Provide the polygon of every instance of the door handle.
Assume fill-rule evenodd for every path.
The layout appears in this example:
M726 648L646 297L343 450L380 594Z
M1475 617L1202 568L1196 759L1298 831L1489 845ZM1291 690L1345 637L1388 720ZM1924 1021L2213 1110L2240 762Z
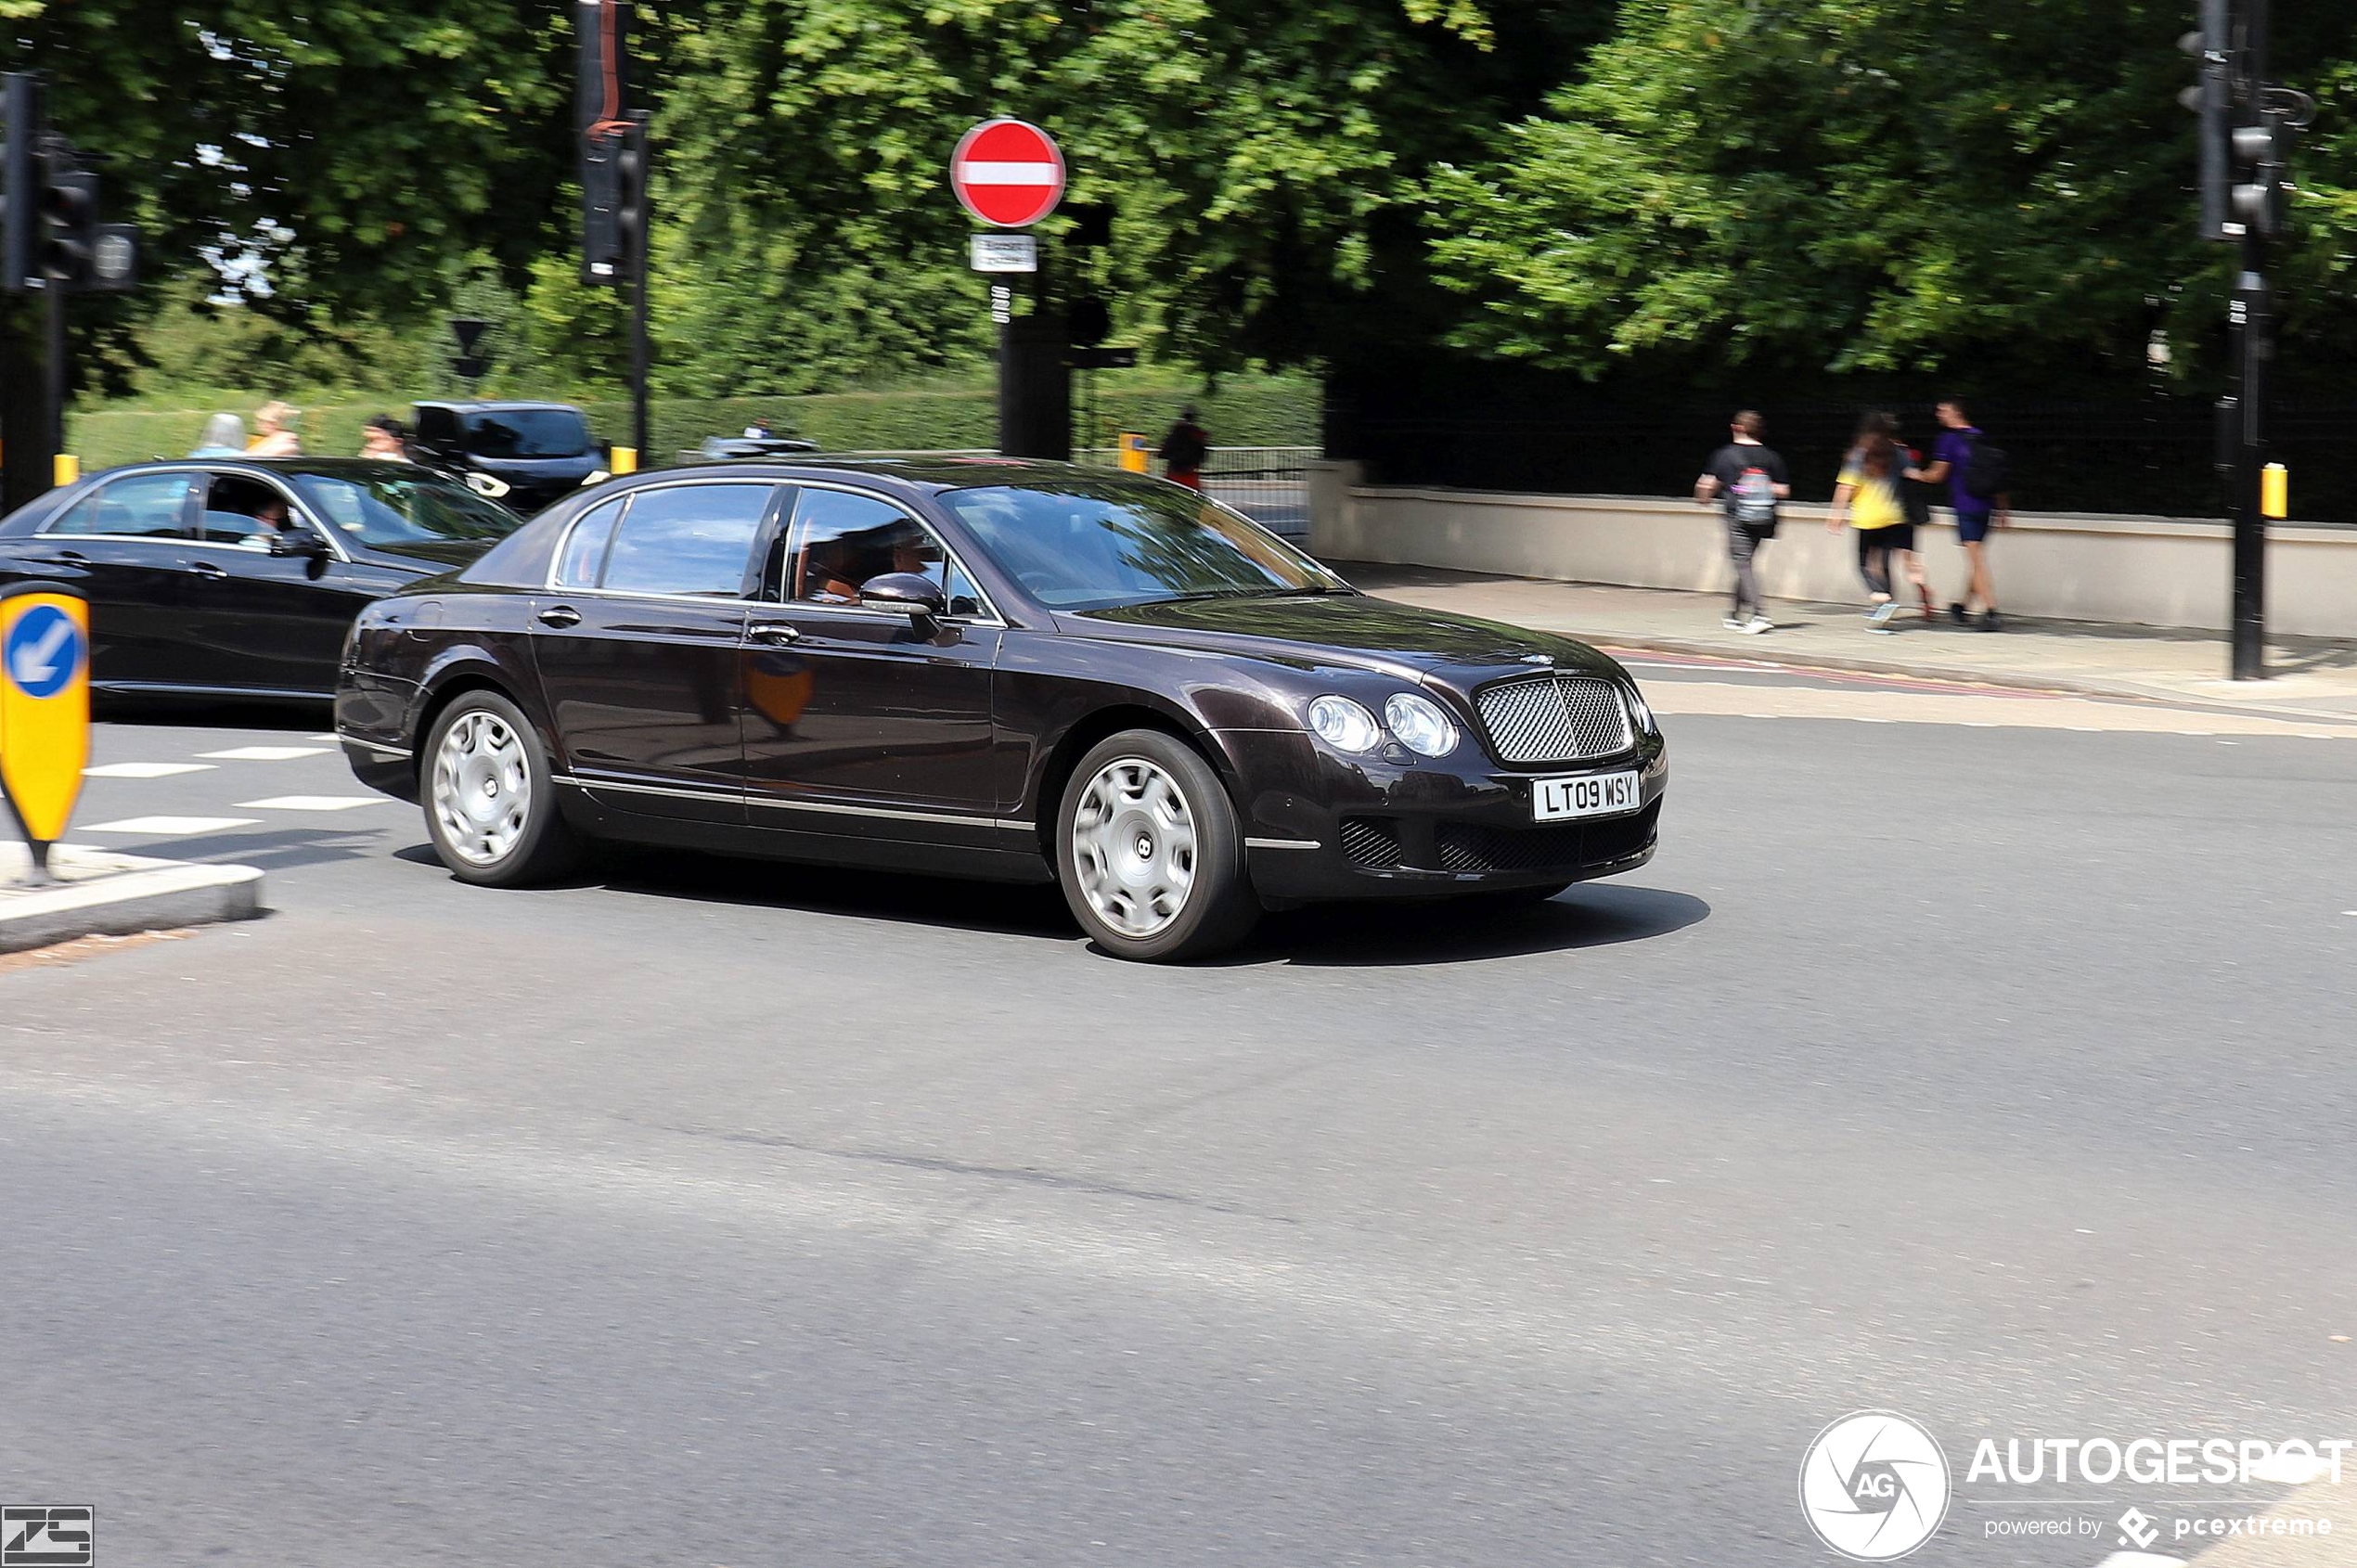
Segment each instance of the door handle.
M802 636L798 628L787 623L753 623L747 627L746 635L749 640L774 646L791 645L800 640Z
M583 618L578 610L567 605L557 605L540 612L536 618L542 623L553 628L562 629L578 625Z
M58 563L80 565L89 564L89 558L81 551L71 549L58 549L52 559Z
M189 563L189 569L195 573L209 580L224 580L229 575L225 569L213 562L205 560L197 560Z

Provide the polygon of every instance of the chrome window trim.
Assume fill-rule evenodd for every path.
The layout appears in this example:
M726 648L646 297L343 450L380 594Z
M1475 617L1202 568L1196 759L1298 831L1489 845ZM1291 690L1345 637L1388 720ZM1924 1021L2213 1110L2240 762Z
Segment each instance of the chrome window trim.
M551 553L542 589L553 593L609 594L614 597L719 602L712 596L666 594L642 590L567 587L555 580L573 535L583 521L615 497L604 497L585 507L569 519ZM619 497L623 508L616 518L613 533L618 537L638 495L657 490L718 485L743 487L765 485L771 490L770 507L774 507L778 489L793 485L793 481L745 477L703 476L637 485ZM745 603L757 602L740 592L735 602ZM602 577L606 560L601 557L599 574ZM613 542L608 539L608 556Z
M946 623L1006 629L1010 624L981 579L934 524L919 515L899 499L852 484L830 481L792 481L798 490L820 490L846 494L882 504L908 518L941 547L945 556L971 583L985 608L984 613L971 616L950 615L943 618ZM791 598L785 595L785 582L763 583L759 602L793 610L842 610L867 617L906 620L901 612L870 610L859 605L835 605ZM786 560L791 562L795 517L786 518Z
M67 504L59 507L45 520L42 527L25 538L88 539L113 542L163 543L184 546L200 542L193 533L161 534L63 533L53 528L57 521L111 486L128 480L159 475L182 475L193 478L213 471L200 464L184 464L145 469L135 473L118 474L110 478L95 477L91 487ZM187 500L184 496L183 510L187 511Z
M1022 831L1032 830L1034 824L1024 819L932 811L867 806L855 804L765 799L744 791L721 788L690 788L648 785L573 773L552 774L551 781L559 785L709 802L742 801L746 803L827 814L1001 829Z

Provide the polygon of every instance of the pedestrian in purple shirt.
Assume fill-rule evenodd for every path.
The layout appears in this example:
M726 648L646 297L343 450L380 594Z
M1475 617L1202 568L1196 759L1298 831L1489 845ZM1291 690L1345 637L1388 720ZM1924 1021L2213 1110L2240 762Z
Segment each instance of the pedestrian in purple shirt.
M1981 608L1978 629L1993 632L2001 628L1986 544L1990 529L2010 524L2010 497L2006 495L1977 495L1966 487L1966 477L1976 443L1983 433L1972 424L1961 401L1951 398L1939 404L1937 413L1943 429L1933 448L1929 466L1909 471L1907 477L1931 483L1948 482L1959 536L1966 553L1970 572L1965 599L1950 604L1950 615L1960 626L1974 623L1971 609L1976 599Z

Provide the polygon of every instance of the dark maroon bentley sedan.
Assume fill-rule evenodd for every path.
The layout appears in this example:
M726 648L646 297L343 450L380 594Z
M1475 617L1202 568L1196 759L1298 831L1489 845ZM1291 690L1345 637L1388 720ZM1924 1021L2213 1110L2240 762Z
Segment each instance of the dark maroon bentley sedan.
M1144 960L1202 956L1238 939L1264 909L1319 900L1477 895L1536 900L1650 859L1668 771L1664 739L1632 679L1614 662L1577 640L1372 599L1230 509L1162 482L1057 463L816 460L663 470L614 481L558 504L460 572L410 585L363 610L341 659L337 726L357 774L374 787L421 803L436 850L461 880L496 887L551 875L590 841L618 840L829 863L1059 884L1081 926L1109 953Z

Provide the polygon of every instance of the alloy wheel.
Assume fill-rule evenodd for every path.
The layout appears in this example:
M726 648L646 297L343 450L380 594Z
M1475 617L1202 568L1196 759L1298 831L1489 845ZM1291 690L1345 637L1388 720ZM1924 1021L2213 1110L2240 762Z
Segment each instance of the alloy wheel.
M464 714L446 730L436 754L431 790L432 806L445 842L462 859L476 867L495 866L511 854L529 826L533 803L531 772L522 739L498 714L477 709Z
M1072 855L1078 885L1091 910L1114 931L1132 939L1151 937L1166 929L1183 913L1194 884L1197 860L1197 832L1194 815L1178 780L1155 762L1140 756L1118 757L1101 769L1076 799L1072 831Z

